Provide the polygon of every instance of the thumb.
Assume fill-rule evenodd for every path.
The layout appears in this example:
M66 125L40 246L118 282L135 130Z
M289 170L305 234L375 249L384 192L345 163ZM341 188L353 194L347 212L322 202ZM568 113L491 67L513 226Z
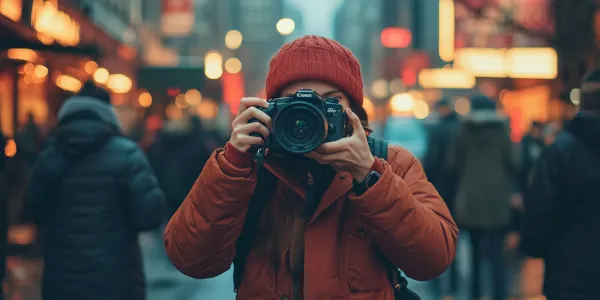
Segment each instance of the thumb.
M365 135L364 128L363 128L359 117L349 108L346 108L346 113L350 121L353 128L353 135L359 134L361 135Z

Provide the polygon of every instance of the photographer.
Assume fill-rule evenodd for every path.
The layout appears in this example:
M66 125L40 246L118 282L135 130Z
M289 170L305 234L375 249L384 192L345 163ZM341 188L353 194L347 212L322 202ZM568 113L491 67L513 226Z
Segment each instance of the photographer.
M441 275L454 259L458 230L446 206L434 188L428 181L419 162L406 150L396 146L390 147L387 161L373 156L367 141L368 121L363 107L363 85L359 63L349 50L332 40L315 36L305 36L283 46L272 59L266 81L266 92L269 99L298 95L300 89L310 89L322 96L337 98L346 111L351 130L341 139L323 144L314 151L303 155L276 153L266 155L264 166L275 178L249 254L245 265L245 272L238 290L238 299L357 299L394 300L392 285L388 281L388 262L416 280L428 280ZM257 132L267 140L274 137L272 118L264 111L275 103L255 98L243 98L237 118L233 122L233 133L226 147L214 152L186 199L170 221L165 231L165 245L170 258L176 267L186 275L197 278L214 277L227 271L239 253L236 243L243 231L250 201L260 180L257 164L253 161L252 146L264 143L264 139L250 134ZM316 195L320 201L314 213L308 216L302 210L309 194ZM325 166L321 172L311 171L314 165ZM330 134L339 130L329 127ZM249 122L253 117L261 123ZM290 137L277 136L280 141Z

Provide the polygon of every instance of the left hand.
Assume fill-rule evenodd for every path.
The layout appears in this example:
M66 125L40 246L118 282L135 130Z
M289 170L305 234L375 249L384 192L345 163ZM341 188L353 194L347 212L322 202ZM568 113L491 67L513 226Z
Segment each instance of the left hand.
M374 158L370 150L365 132L358 116L348 108L346 108L346 114L352 124L353 132L351 136L343 138L339 140L323 144L314 151L304 155L324 165L331 165L337 172L347 172L351 174L357 182L362 182L371 169L374 162Z

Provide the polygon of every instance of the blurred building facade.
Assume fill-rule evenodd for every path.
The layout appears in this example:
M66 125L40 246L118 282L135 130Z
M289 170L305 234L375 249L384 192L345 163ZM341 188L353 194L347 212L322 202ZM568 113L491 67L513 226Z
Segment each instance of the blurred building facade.
M379 22L381 15L380 5L382 1L357 0L355 1L345 1L339 6L333 19L334 25L334 38L342 44L350 49L357 57L361 63L363 73L367 82L371 81L370 77L377 71L372 70L374 53L380 47L379 36L372 33L381 31Z
M131 10L129 1L95 1L91 2L70 0L59 1L35 0L0 0L0 46L2 70L0 74L0 94L2 129L5 135L12 136L24 122L27 115L31 112L42 127L53 126L55 113L63 100L80 89L84 81L93 79L113 92L113 97L116 105L127 105L134 92L135 78L135 70L139 64L135 34L130 30Z

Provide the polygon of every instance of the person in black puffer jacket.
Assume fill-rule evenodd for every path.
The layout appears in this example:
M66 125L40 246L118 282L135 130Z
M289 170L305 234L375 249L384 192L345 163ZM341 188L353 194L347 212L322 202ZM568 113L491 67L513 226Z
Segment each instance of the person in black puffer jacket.
M544 293L549 300L579 300L600 299L600 286L597 273L600 269L600 219L597 215L600 210L600 178L597 173L600 168L600 69L589 75L582 86L581 110L566 126L565 130L559 133L552 145L545 149L537 165L531 186L525 195L525 206L523 222L521 230L521 246L526 253L534 257L544 258L545 266Z
M44 252L44 276L42 286L42 296L44 300L84 299L89 300L145 300L145 282L137 233L157 229L166 217L165 197L143 153L134 142L122 136L119 122L113 107L109 104L93 97L78 95L67 100L58 112L59 124L52 141L48 143L34 169L26 200L26 210L40 228Z
M4 281L6 274L7 234L8 228L8 190L5 183L6 156L4 154L4 150L6 146L6 140L1 131L0 134L0 202L0 284ZM4 296L2 288L0 288L0 300L4 300Z

